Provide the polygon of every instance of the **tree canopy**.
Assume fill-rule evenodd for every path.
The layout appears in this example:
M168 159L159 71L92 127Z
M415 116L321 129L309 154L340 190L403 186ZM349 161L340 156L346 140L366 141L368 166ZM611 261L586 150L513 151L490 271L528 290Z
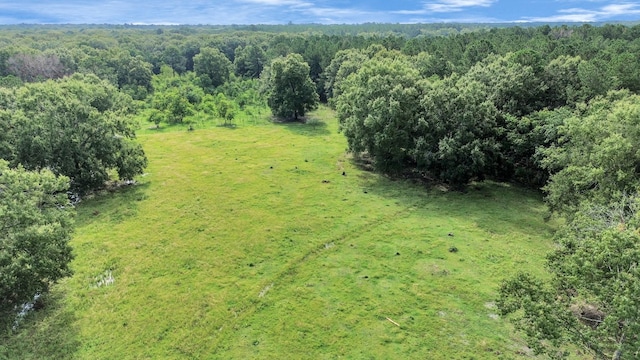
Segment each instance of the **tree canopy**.
M637 197L625 197L604 206L585 202L574 215L570 226L565 226L557 233L558 248L549 257L547 264L552 279L543 281L524 272L504 282L501 287L498 305L504 316L513 314L516 326L526 333L529 346L538 353L543 353L554 358L564 358L569 355L568 349L571 344L601 359L624 359L637 357L640 344L640 273L637 266L640 255L640 212L640 202Z
M14 166L21 165L30 170L51 169L55 174L68 176L71 180L71 190L82 193L104 186L105 181L110 179L110 170L115 170L120 180L129 180L142 173L147 163L142 147L135 141L135 126L130 117L134 105L130 97L119 92L115 87L93 75L77 75L59 80L28 84L16 92L13 102L0 112L10 122L9 141L10 145L3 157L11 161Z
M640 142L639 122L640 118L640 97L625 91L611 93L606 97L596 99L578 108L558 126L558 140L551 146L539 149L543 158L540 165L550 172L550 180L545 187L547 194L547 201L552 209L570 217L582 201L598 201L601 205L636 191L640 186L638 164L640 160L640 154L637 149Z
M285 57L276 58L272 61L268 70L264 72L264 79L269 107L271 108L274 115L284 118L291 118L297 120L300 116L304 116L308 111L315 109L319 101L319 97L316 92L316 88L310 77L309 73L310 69L308 65L299 54L290 54Z
M600 358L636 358L640 342L637 335L640 331L640 292L640 273L637 269L639 258L640 201L637 196L639 188L637 163L639 99L627 91L616 91L577 106L576 110L558 109L543 116L556 126L553 141L537 150L541 167L550 172L549 181L544 188L550 209L565 218L566 224L555 234L558 247L548 258L547 267L552 278L544 281L529 274L522 273L505 281L501 287L498 305L504 315L512 315L517 326L524 331L531 347L538 352L557 357L565 357L572 343Z
M378 170L398 173L411 161L411 150L415 148L415 130L420 120L416 115L418 111L423 89L418 83L418 73L406 58L400 56L395 59L391 57L379 57L366 62L355 73L339 83L340 96L337 97L336 106L341 129L347 138L350 150L356 153L367 153L372 156Z
M235 57L234 61L235 73L239 76L249 78L259 78L260 75L263 69L267 64L267 59L265 51L259 45L248 45L245 47L240 46L235 49Z
M69 263L73 257L69 242L72 231L72 218L74 211L66 192L69 186L69 178L54 175L49 169L35 172L27 171L23 167L9 168L7 161L0 160L0 325L7 325L5 321L11 321L14 317L10 315L16 308L33 299L34 295L45 293L51 284L71 274Z
M193 58L194 64L194 70L200 81L201 86L209 92L213 92L214 89L228 81L232 70L232 63L219 49L215 48L204 47L200 49L200 53Z
M420 79L419 71L410 58L398 53L382 51L361 65L359 69L339 84L340 94L337 99L336 106L341 128L348 140L350 152L371 156L377 169L381 171L396 174L408 170L427 172L436 178L454 186L463 186L473 177L482 178L491 173L499 157L497 111L493 102L488 100L482 84L471 79L454 76L441 80Z

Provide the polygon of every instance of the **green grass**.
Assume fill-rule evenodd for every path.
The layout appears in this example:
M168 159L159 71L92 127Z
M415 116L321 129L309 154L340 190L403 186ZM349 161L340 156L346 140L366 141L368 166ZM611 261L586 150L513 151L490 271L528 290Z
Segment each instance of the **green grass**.
M395 181L357 168L345 154L346 143L330 110L322 109L313 114L322 124L269 124L164 132L143 131L139 137L150 159L148 173L139 179L139 185L86 200L78 209L77 230L72 243L76 257L72 265L75 275L54 287L46 309L31 316L17 333L0 339L0 358L43 359L246 359L251 358L368 359L399 358L470 359L521 358L523 344L506 320L496 318L493 303L500 280L523 268L541 274L545 253L550 250L553 225L542 221L545 209L538 194L506 185L490 183L474 185L465 193L439 191L406 181ZM110 270L115 282L109 286L95 286Z

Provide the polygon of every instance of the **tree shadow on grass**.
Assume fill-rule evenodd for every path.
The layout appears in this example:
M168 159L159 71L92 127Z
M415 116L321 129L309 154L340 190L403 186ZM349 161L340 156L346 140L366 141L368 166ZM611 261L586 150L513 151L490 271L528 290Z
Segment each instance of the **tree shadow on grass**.
M145 182L131 185L101 190L84 199L80 204L77 214L76 221L76 225L88 224L96 220L104 221L105 216L113 223L119 223L136 215L138 211L138 204L149 197L148 193L149 183Z
M74 324L76 319L75 315L65 304L65 295L63 291L54 289L54 291L43 297L44 308L29 313L20 322L15 330L3 327L0 333L0 359L73 359L80 346L77 330Z
M359 175L362 189L365 194L374 195L390 199L409 208L422 208L429 209L451 219L472 219L478 227L490 233L502 234L511 232L548 233L554 226L543 221L547 214L547 210L542 201L542 195L539 191L512 184L491 181L473 182L461 191L451 189L440 183L414 178L393 178L371 171L367 163L352 159L352 163L363 171Z
M216 127L221 128L225 128L231 130L237 130L238 128L237 124L235 123L224 123L216 126Z
M297 135L308 136L326 136L331 134L326 122L311 118L309 118L304 121L274 121L274 123L283 127L293 133Z

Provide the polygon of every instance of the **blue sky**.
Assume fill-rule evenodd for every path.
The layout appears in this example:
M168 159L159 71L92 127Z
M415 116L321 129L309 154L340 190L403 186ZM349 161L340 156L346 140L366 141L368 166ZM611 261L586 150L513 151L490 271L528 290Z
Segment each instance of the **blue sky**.
M599 22L625 20L640 20L640 1L610 0L536 0L532 1L506 0L362 0L353 1L333 0L244 0L208 1L200 0L178 1L155 0L119 1L54 0L50 1L6 1L0 0L0 24L35 23L57 24L62 23L84 24L89 23L132 24L257 24L298 23L352 23L375 22L411 23L422 22Z

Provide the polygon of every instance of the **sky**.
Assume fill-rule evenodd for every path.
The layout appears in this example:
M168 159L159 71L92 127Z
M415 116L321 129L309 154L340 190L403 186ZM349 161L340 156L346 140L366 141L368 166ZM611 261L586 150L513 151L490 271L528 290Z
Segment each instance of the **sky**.
M495 22L596 22L640 20L640 1L610 0L535 0L531 1L511 0L358 0L354 1L332 0L198 0L178 1L156 0L119 1L109 0L103 1L69 0L38 1L34 0L8 1L0 0L0 24L167 24L256 24L313 23L332 24L376 22L395 23L472 22L490 23Z

